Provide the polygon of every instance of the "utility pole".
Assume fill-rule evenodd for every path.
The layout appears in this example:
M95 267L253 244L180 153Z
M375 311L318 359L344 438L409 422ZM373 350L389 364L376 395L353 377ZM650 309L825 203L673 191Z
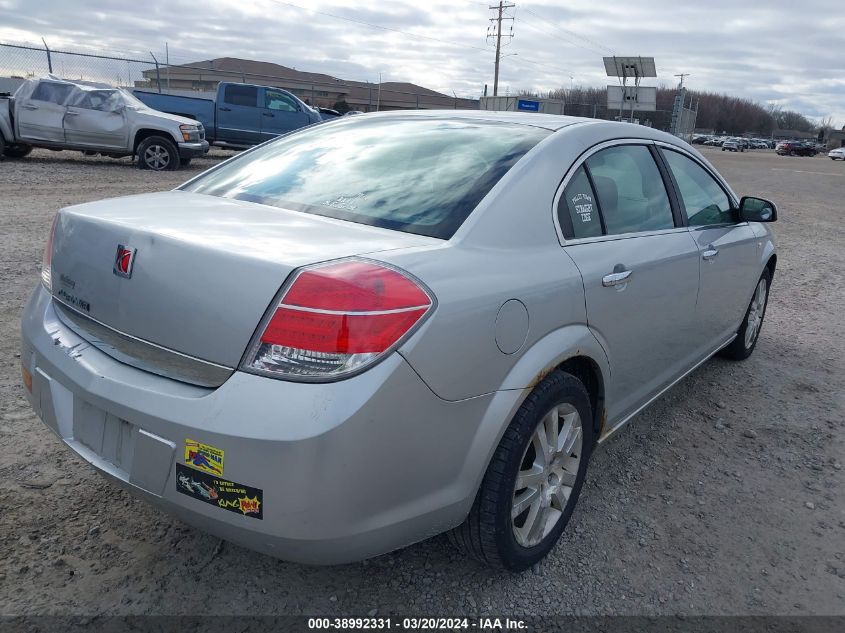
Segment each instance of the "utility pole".
M690 75L690 73L682 73L678 74L673 75L680 78L679 89L682 89L684 80L685 77Z
M498 88L502 30L502 20L509 20L513 21L514 17L503 17L504 10L515 6L515 4L501 0L497 5L489 6L489 9L497 11L497 17L490 18L490 22L496 24L493 27L493 33L490 32L490 28L488 26L488 37L496 37L495 65L494 78L493 96L497 96ZM513 27L511 24L510 32L507 37L513 38Z

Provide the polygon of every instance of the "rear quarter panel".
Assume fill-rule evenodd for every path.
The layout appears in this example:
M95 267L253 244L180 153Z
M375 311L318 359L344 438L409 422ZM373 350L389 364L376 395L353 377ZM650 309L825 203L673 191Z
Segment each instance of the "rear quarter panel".
M578 272L568 255L556 243L543 248L522 252L503 249L461 249L447 246L435 253L406 251L380 254L380 258L407 270L424 281L437 297L438 303L434 313L417 333L402 346L400 352L435 393L443 399L455 401L502 389L519 389L528 385L551 361L579 348L579 341L592 338L587 330L582 281ZM502 352L496 340L497 320L501 306L512 299L522 302L528 314L527 327L515 326L520 331L507 333L523 341L515 353ZM553 346L541 346L541 341L557 331Z

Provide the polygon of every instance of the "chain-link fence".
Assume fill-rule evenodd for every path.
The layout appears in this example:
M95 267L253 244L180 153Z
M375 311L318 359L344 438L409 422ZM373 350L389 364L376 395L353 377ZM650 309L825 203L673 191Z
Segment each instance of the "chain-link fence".
M383 84L340 80L327 75L289 70L289 74L274 72L285 69L273 64L226 58L194 63L166 65L151 54L147 59L52 49L47 46L0 44L0 91L12 91L23 79L51 74L67 79L96 81L127 88L207 97L212 95L221 81L274 86L288 90L310 105L322 107L368 111L412 108L433 109L478 109L477 99L445 95L409 84L387 83Z
M137 59L51 49L46 46L42 47L0 44L0 75L4 77L22 79L52 74L68 79L101 82L120 87L134 87L140 82L144 82L150 73L155 74L158 66L154 58L144 59Z
M262 62L224 58L178 65L161 63L149 52L149 58L116 56L96 53L52 49L47 46L0 44L0 92L13 91L23 79L51 74L68 79L95 81L134 89L212 98L219 82L249 83L283 88L295 94L309 105L346 110L370 111L400 109L479 109L479 100L446 95L408 84L386 83L382 84L339 80L327 75L297 71ZM694 127L694 111L685 110L674 121L672 108L634 113L632 121L658 129L683 135ZM608 108L606 103L566 103L563 114L574 116L612 120L631 121L630 113ZM280 74L276 70L289 70L289 74Z

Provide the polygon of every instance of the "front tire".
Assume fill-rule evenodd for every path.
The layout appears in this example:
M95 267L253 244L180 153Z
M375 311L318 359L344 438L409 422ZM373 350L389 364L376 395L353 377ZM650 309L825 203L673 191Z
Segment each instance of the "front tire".
M30 154L33 149L33 146L22 144L15 144L6 144L3 150L3 156L10 158L23 158Z
M150 136L142 141L138 146L137 153L138 167L142 169L148 169L156 171L170 171L177 170L180 166L180 160L177 147L173 141L162 136Z
M771 273L767 267L759 279L745 316L734 340L722 350L721 355L732 360L744 360L752 354L756 346L763 323L768 301L769 292L771 285Z
M466 521L449 533L450 541L464 552L491 566L517 572L532 566L546 556L556 543L569 520L581 490L594 441L590 396L582 382L570 374L557 369L543 380L524 401L506 430L491 460Z

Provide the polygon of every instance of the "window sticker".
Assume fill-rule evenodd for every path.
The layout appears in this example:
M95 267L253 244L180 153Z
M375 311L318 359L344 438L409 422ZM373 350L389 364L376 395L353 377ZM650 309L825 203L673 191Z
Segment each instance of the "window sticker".
M572 205L580 217L583 223L587 223L592 222L593 204L592 197L584 193L579 193L572 197Z

